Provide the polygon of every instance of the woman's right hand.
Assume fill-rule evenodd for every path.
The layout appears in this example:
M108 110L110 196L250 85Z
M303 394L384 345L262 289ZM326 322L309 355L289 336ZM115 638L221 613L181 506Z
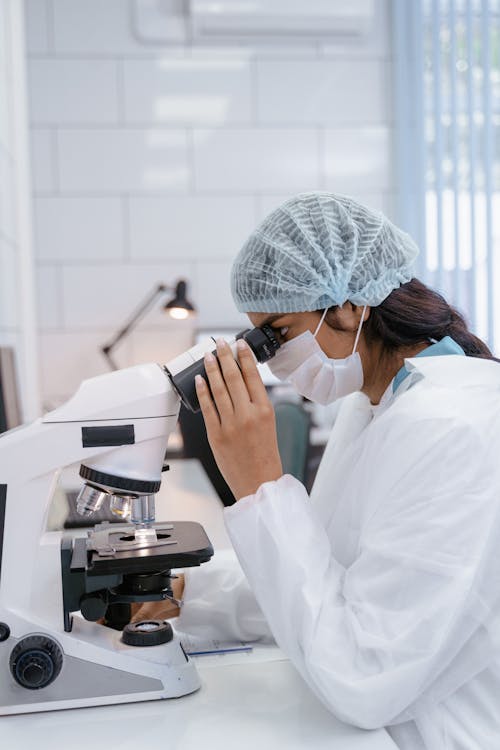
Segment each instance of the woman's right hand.
M180 607L173 602L167 599L167 600L131 604L131 622L136 622L146 620L163 620L176 617L180 614ZM181 601L184 589L184 575L180 574L175 578L171 582L174 599Z

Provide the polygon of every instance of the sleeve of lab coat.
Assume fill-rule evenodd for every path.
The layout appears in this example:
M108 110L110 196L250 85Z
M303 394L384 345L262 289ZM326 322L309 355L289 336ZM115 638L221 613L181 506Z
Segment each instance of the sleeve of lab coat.
M321 700L342 720L369 730L406 720L418 710L419 698L441 682L443 691L454 689L480 668L478 653L468 654L469 637L484 623L500 592L500 570L498 509L500 484L494 446L486 447L470 428L445 420L428 420L383 432L355 470L364 472L361 492L370 494L371 516L353 521L361 525L358 557L347 570L338 563L329 538L302 485L289 475L261 486L257 492L225 510L225 520L234 548L277 642ZM352 498L354 516L357 498Z
M175 621L175 626L179 631L210 639L251 642L255 641L272 642L273 638L268 625L236 557L232 549L217 551L211 561L200 566L184 569L185 583L181 613Z

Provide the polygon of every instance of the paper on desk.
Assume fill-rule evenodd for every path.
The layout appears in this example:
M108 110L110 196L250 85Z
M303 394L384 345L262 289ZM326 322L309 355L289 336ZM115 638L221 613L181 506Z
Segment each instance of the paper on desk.
M179 636L186 653L192 656L204 666L237 664L260 663L264 662L282 660L286 658L277 646L270 644L248 643L233 641L221 641L217 639L209 639L180 632Z

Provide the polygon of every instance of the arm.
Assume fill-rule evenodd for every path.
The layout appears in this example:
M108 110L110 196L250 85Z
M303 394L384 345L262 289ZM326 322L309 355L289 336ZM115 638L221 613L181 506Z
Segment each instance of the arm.
M498 470L494 470L493 454L468 427L437 421L402 426L398 434L384 435L364 458L362 490L373 501L362 528L358 559L346 570L336 560L326 530L317 518L302 485L289 476L262 485L257 492L225 511L226 524L240 561L279 646L285 651L313 690L339 718L365 728L374 728L410 718L418 710L419 700L425 690L435 701L470 677L471 663L475 671L487 665L488 653L479 654L473 643L498 595L496 540L498 536ZM467 649L476 649L473 661L467 661Z
M210 562L198 568L185 569L185 586L182 607L175 626L180 630L193 635L224 640L272 642L273 638L268 625L236 557L233 550L218 551Z

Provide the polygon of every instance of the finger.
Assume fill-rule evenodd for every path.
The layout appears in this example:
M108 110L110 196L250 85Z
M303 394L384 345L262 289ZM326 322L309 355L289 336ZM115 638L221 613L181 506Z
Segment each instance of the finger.
M217 359L211 352L205 353L204 361L205 369L212 396L221 420L230 416L234 413L232 402Z
M222 339L218 339L217 344L217 355L222 373L233 405L234 410L240 412L250 405L250 397L240 369L228 344Z
M206 383L200 374L195 377L195 387L198 399L207 430L207 434L214 434L215 430L220 429L220 418Z
M252 403L261 403L269 401L266 389L256 365L255 359L247 343L242 339L238 339L237 344L238 357L243 378Z

